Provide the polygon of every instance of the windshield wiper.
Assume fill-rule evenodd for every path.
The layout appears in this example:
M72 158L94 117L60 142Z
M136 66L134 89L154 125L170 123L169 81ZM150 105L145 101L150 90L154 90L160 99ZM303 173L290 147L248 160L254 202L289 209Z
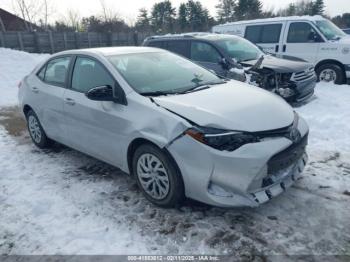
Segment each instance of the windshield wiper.
M159 91L156 91L152 92L146 92L140 93L140 95L145 96L163 96L171 94L176 94L173 92Z
M194 87L186 90L182 92L178 92L178 94L183 94L199 91L211 88L213 85L217 85L227 83L227 81L223 81L225 80L218 82L217 81L213 82L210 82L200 85Z

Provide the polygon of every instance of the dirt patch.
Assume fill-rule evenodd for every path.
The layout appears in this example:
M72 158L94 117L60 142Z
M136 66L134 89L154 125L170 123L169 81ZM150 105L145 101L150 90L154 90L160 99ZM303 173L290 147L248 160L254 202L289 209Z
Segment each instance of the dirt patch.
M18 107L7 107L5 108L1 108L0 111L0 125L4 126L4 127L9 134L17 137L23 135L23 134L26 130L26 125L25 120L23 116Z

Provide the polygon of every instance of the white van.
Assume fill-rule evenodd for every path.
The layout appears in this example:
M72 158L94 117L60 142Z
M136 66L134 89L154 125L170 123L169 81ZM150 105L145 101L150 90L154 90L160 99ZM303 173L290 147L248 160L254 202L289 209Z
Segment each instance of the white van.
M258 45L267 52L275 54L279 57L295 57L313 63L320 81L334 82L338 84L345 83L347 79L350 79L350 37L330 21L320 16L298 16L296 17L282 17L244 21L223 24L213 27L212 31L215 33L220 33L237 35L245 38Z

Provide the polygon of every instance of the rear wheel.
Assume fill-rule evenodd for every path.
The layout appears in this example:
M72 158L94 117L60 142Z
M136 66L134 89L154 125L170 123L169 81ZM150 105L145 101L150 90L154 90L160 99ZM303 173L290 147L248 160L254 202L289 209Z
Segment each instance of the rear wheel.
M154 204L163 207L174 207L181 204L184 199L184 187L181 175L172 159L156 146L149 144L143 144L134 153L132 165L133 174L135 177L140 188L147 199Z
M26 115L28 130L31 138L34 144L38 147L42 149L47 148L51 146L53 141L48 138L45 132L42 127L38 118L34 111L30 110Z
M343 70L339 65L335 64L324 64L317 68L317 72L318 80L321 82L333 82L336 84L343 84L345 80L345 76Z

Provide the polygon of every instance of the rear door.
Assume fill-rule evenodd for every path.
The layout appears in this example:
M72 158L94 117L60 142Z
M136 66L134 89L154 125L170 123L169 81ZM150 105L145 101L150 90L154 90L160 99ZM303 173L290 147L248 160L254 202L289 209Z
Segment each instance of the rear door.
M68 77L68 72L71 60L72 60L71 56L60 56L62 57L57 57L50 60L44 65L38 73L29 83L29 97L31 101L29 104L31 105L38 116L41 123L46 133L49 137L62 143L66 142L66 131L64 127L65 123L65 119L63 109L63 97Z
M221 63L223 57L217 48L210 44L206 42L193 40L191 43L191 50L190 59L195 62L210 70L213 70L217 74L224 77L228 74L227 73Z
M118 117L126 108L122 105L111 102L92 101L85 96L86 92L95 87L107 85L114 87L117 83L107 69L99 62L93 58L84 56L78 56L75 61L72 71L71 84L69 89L67 89L64 95L64 111L66 115L67 128L69 139L69 145L78 150L86 153L109 163L119 165L121 162L121 142L123 138L120 133L124 122Z
M265 52L274 54L278 54L281 52L282 38L282 33L284 29L285 23L280 22L276 23L257 25L247 25L245 32L245 38L261 47Z
M284 39L282 49L282 56L288 56L297 57L305 60L311 63L316 63L317 54L320 46L320 43L325 41L323 39L312 24L306 21L305 22L301 21L289 21L286 28L286 32L284 35Z

